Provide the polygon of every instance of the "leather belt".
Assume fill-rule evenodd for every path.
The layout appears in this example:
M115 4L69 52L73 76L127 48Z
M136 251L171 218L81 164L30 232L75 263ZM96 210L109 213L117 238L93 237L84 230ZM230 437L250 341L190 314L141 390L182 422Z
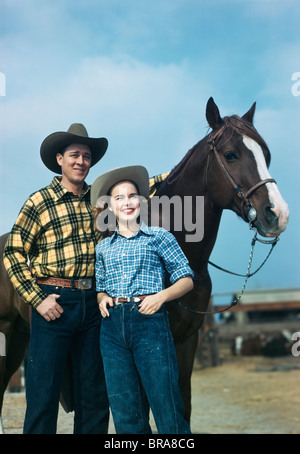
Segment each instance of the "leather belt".
M92 278L82 278L77 280L69 279L57 278L49 277L47 278L37 279L37 283L39 284L50 285L58 287L75 288L86 290L90 289L94 287L94 279Z
M142 296L130 297L113 297L112 299L113 301L116 305L124 303L137 302L143 301L148 295L140 295Z

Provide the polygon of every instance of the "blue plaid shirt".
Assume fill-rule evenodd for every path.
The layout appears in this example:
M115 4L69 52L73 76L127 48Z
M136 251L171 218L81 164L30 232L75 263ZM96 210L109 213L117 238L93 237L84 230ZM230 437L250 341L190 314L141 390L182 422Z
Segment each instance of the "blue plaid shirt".
M104 239L96 246L96 263L95 267L96 285L97 292L106 292L112 297L130 297L156 293L165 288L165 276L167 270L171 284L175 283L178 279L188 276L193 276L193 272L189 266L188 261L175 238L171 233L160 227L149 227L143 222L138 232L131 237L127 238L119 234L117 229L112 236Z

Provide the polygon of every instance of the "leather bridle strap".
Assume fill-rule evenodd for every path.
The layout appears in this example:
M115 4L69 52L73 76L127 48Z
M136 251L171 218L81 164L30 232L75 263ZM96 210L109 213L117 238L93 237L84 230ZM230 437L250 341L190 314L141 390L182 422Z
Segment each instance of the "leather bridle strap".
M216 158L217 162L223 173L227 178L230 183L233 187L237 196L241 201L241 213L243 218L248 221L245 215L243 207L244 204L249 208L253 206L248 198L253 192L261 186L267 183L277 183L273 178L266 179L259 182L253 186L244 194L242 190L235 182L224 165L218 153L214 141L214 139L211 135L208 141L208 145L211 152L212 150Z
M243 205L245 203L246 203L248 207L250 203L251 206L251 203L248 198L248 196L258 189L260 187L268 183L273 183L277 184L275 179L271 178L269 178L259 182L249 189L244 196L242 200L241 207L241 211L244 216Z

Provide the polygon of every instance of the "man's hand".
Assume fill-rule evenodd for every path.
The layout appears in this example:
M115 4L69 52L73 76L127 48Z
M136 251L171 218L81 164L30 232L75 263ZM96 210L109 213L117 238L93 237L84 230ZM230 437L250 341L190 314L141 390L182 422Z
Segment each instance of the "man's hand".
M62 307L55 301L60 297L60 295L54 294L50 294L45 300L36 307L37 312L47 321L49 322L54 320L60 317L63 312L63 311Z

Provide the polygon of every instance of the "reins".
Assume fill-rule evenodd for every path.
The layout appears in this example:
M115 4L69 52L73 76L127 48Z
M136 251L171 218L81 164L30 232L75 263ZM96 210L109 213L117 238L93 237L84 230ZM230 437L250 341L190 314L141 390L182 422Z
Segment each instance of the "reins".
M220 267L209 261L208 263L218 269L236 276L245 277L244 283L240 292L239 296L229 305L222 310L214 311L200 311L192 309L182 303L178 300L178 304L185 309L191 312L198 314L216 314L221 313L228 310L237 305L245 291L246 286L248 279L257 273L264 265L267 261L271 254L275 246L279 242L279 237L277 237L272 240L264 240L257 238L257 228L253 227L251 222L249 222L249 228L255 231L253 238L251 242L251 248L247 270L247 274L241 274L230 271ZM271 246L270 250L261 265L252 273L250 273L251 269L254 251L255 245L257 241Z

